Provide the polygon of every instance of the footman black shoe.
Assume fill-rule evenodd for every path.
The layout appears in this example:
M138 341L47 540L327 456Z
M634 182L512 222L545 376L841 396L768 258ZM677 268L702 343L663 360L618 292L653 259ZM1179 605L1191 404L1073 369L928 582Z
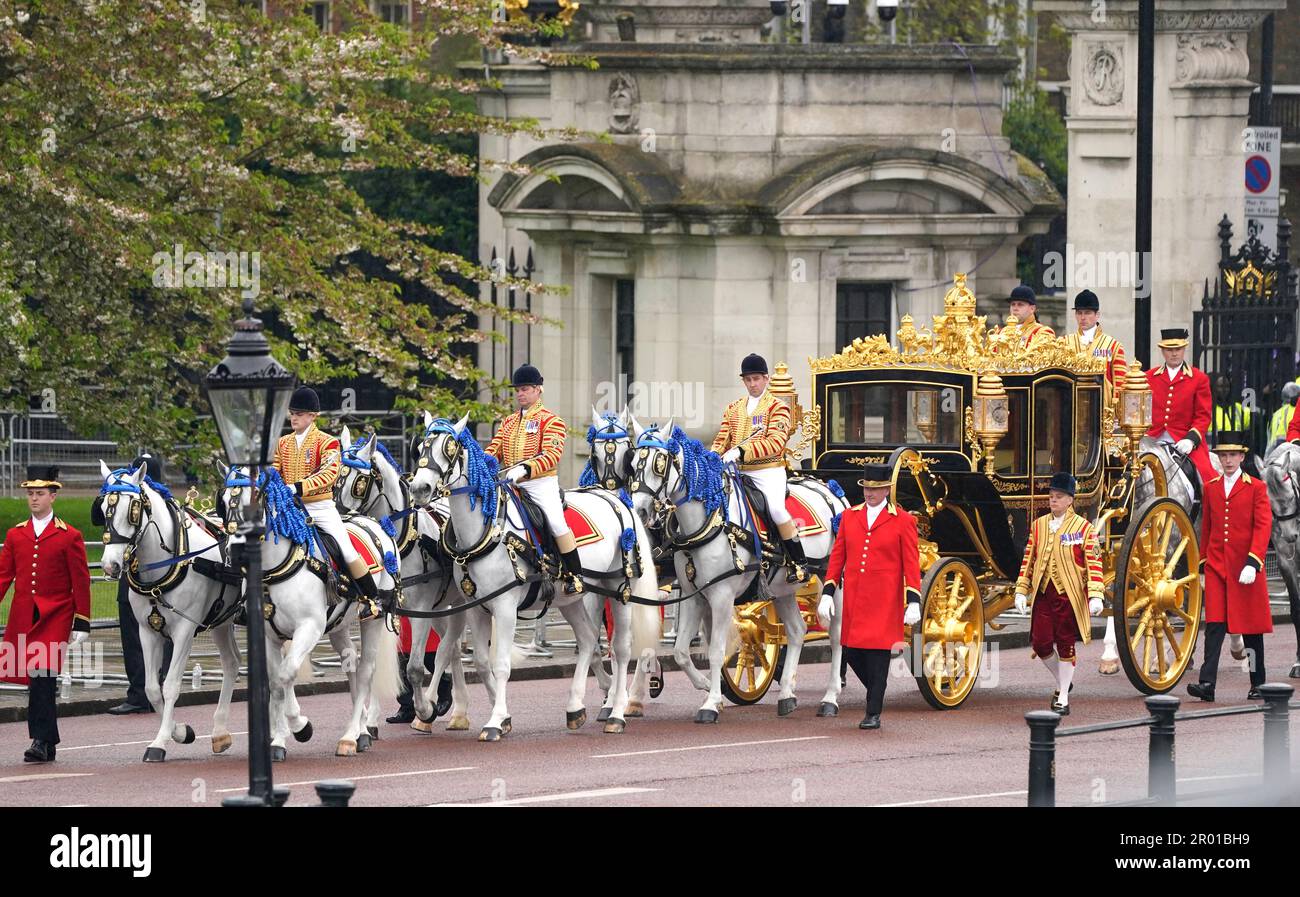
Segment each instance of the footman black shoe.
M1193 683L1188 686L1188 694L1201 700L1207 702L1215 702L1215 685L1207 683Z
M110 708L106 712L112 715L141 714L153 713L154 711L152 707L148 705L139 705L128 702L123 703Z
M1069 705L1062 705L1053 700L1050 709L1061 716L1066 716L1070 715L1070 709Z
M1262 700L1264 697L1257 686L1252 686L1247 695L1247 700Z
M881 720L879 714L868 714L859 725L859 729L881 729Z
M55 760L56 749L54 745L45 741L35 740L29 748L24 753L24 762L51 762Z
M408 724L414 721L415 717L414 709L408 710L400 710L395 714L386 718L386 722L390 724Z

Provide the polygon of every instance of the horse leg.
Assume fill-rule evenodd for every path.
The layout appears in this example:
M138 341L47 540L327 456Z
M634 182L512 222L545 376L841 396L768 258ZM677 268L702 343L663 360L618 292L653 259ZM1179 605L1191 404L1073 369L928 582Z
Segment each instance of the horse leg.
M577 642L577 657L566 708L566 725L569 730L580 729L586 722L585 699L586 682L596 648L598 636L590 615L583 601L569 603L561 608L561 613L570 624Z
M212 630L212 637L219 653L222 671L222 684L218 704L214 715L211 747L214 754L222 753L230 748L233 740L228 727L229 709L239 670L239 654L233 625L228 623Z
M163 655L163 637L151 628L141 625L139 630L144 666L146 696L154 708L162 711L159 728L154 740L147 746L144 757L144 762L162 762L165 758L165 746L171 735L171 713L164 703L163 694L159 679L159 670Z
M282 672L285 661L282 656L282 644L268 628L265 639L266 648L269 700L269 714L272 761L283 761L286 757L286 742L290 732L286 694L292 699L292 690L286 686L286 680ZM287 681L292 682L293 673L291 671ZM297 714L296 700L292 713Z
M609 715L604 731L611 734L620 734L624 731L629 699L627 683L628 665L633 661L632 652L633 635L632 630L632 606L616 603L612 608L614 623L614 633L611 642L612 688L606 700L606 704L609 708Z
M452 677L452 706L447 729L453 731L469 730L468 714L469 696L461 655L460 644L465 634L465 619L463 615L458 615L448 622L447 632L441 635L440 652L443 643L447 643L448 661Z
M496 706L496 678L493 668L491 657L492 618L490 612L480 611L472 616L469 623L470 634L473 645L474 662L488 697L489 704Z
M842 661L841 626L842 618L842 592L837 589L834 594L834 614L831 620L828 635L831 646L830 668L828 685L820 704L817 715L823 717L838 716L838 700L841 690L840 670Z
M704 605L702 597L695 597L679 603L676 638L673 650L674 658L679 668L685 672L689 680L697 690L709 691L709 679L696 667L690 653L691 641L700 633L701 616Z
M797 704L795 693L796 679L801 652L808 628L801 613L798 600L792 592L774 596L773 601L785 630L788 644L781 680L781 687L778 700L778 715L787 716L794 711Z
M509 731L511 726L506 699L507 686L511 669L511 654L513 647L516 625L517 601L509 600L509 594L493 600L491 622L495 624L492 633L492 647L491 664L494 680L494 704L491 717L479 735L479 741L496 741ZM476 659L480 656L476 645ZM484 629L490 624L484 621ZM482 657L486 663L486 652Z
M302 712L294 691L294 685L299 669L314 649L317 642L323 634L324 624L323 619L313 616L300 621L295 629L280 665L278 674L283 688L284 719L296 741L305 742L311 738L313 733L310 721Z
M710 632L708 647L709 673L709 694L697 713L696 722L707 723L717 722L723 698L721 688L722 670L726 660L728 642L734 623L734 595L730 589L714 586L709 590Z
M1106 630L1103 642L1103 652L1099 664L1099 672L1104 675L1112 675L1118 673L1120 666L1116 638L1116 631L1114 617L1107 617Z
M336 750L337 756L351 756L369 746L370 734L363 726L366 722L366 714L371 702L373 681L380 653L387 641L384 637L389 632L383 619L363 624L360 632L361 645L360 656L355 676L356 688L352 696L352 714Z

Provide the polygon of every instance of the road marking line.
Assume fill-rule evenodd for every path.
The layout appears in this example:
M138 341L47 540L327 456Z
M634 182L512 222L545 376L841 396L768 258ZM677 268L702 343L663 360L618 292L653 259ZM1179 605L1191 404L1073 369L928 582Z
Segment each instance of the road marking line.
M825 735L750 741L730 743L701 745L673 748L636 751L607 754L591 755L591 759L616 758L657 754L750 746L827 739L831 737Z
M911 806L987 798L1027 795L1027 790L965 795L913 801L879 804L872 806L879 807L898 807Z
M1230 774L1195 777L1181 777L1176 780L1179 782L1183 782L1206 781L1232 779L1249 778L1261 778L1261 774L1257 773L1249 774Z
M349 780L356 781L444 773L475 770L479 767L455 767L451 768L445 768L409 771L383 774L377 774L358 776L347 776ZM311 785L330 779L318 779L274 784L288 787ZM233 788L216 789L213 793L226 793L247 791L247 785Z
M67 747L59 746L59 752L64 753L73 751L120 746L135 746L152 744L152 739L146 740L99 744L85 745ZM196 735L196 740L210 740L212 736L208 735ZM247 732L233 732L229 735L234 736L248 735Z
M561 793L495 801L460 803L444 803L429 805L433 807L481 807L512 806L560 801L607 797L654 792L661 790L655 788L616 787L603 789Z
M58 779L80 777L86 777L96 775L93 773L49 773L45 774L31 774L0 778L0 783L22 783Z

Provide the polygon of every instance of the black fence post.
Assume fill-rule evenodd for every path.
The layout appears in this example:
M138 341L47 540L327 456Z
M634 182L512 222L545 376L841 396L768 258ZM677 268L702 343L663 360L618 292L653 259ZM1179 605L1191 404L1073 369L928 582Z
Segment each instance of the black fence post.
M1030 729L1028 807L1055 807L1055 764L1056 730L1061 718L1056 712L1039 710L1025 713L1025 719Z
M274 807L282 807L286 804L291 792L289 788L285 786L274 786L272 789L272 802Z
M348 807L350 798L355 791L355 784L348 780L326 780L316 784L315 789L321 802L319 806L328 807Z
M1264 774L1266 787L1289 782L1290 753L1289 746L1289 702L1294 693L1294 688L1286 684L1268 683L1259 687L1265 703L1264 714Z
M1175 716L1181 703L1178 697L1171 695L1151 695L1144 700L1151 717L1149 744L1148 796L1162 806L1173 806L1176 800L1175 723Z

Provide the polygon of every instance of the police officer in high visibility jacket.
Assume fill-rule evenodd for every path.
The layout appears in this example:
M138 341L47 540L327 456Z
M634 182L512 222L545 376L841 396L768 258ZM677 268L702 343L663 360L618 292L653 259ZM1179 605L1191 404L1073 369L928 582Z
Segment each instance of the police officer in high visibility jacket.
M1214 702L1219 657L1226 632L1242 634L1250 663L1250 699L1262 698L1258 687L1265 682L1263 634L1272 632L1272 621L1263 560L1269 544L1273 519L1266 484L1241 469L1247 450L1243 433L1223 432L1215 448L1224 472L1207 483L1203 493L1201 529L1202 571L1205 577L1205 609L1206 633L1203 662L1199 672L1199 682L1188 685L1188 693L1204 701Z

